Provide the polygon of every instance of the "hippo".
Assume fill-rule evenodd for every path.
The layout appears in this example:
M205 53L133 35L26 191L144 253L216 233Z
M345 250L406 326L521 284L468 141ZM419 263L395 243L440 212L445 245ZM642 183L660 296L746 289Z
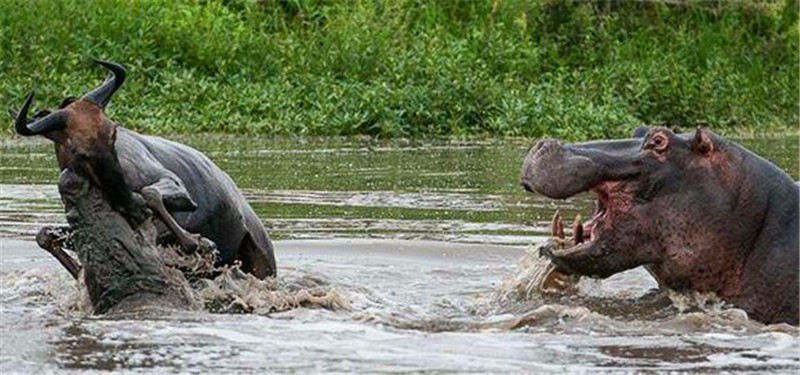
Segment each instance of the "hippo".
M639 128L632 138L571 144L553 139L541 140L531 147L522 165L521 184L527 190L555 199L565 199L583 192L593 192L597 197L595 214L578 229L583 234L569 247L544 246L542 251L561 273L603 278L639 266L645 266L661 287L682 291L712 292L725 301L747 312L750 318L766 324L781 323L798 324L799 227L798 223L800 190L793 179L774 164L730 140L701 127L691 133L678 134L665 127Z

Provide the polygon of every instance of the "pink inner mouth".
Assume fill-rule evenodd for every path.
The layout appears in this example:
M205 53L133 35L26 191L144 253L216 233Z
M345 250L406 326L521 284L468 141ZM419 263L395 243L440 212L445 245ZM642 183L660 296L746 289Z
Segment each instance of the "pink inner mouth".
M596 188L592 190L596 194L597 198L595 206L595 211L591 219L583 223L583 237L579 242L588 242L595 241L598 236L598 230L607 218L607 216L609 205L609 195L602 189Z
M572 225L572 242L575 246L596 241L602 233L611 229L613 222L615 218L624 216L632 207L632 195L631 191L618 181L605 181L596 185L588 190L595 193L596 197L595 206L595 210L590 220L581 223L580 215L576 215ZM552 227L553 236L560 239L565 239L564 232L564 224L560 213L556 212L553 218Z

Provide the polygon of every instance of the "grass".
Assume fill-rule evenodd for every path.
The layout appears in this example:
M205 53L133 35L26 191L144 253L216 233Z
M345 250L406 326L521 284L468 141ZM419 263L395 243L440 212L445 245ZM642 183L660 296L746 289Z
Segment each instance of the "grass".
M620 136L641 123L662 123L687 129L704 122L723 134L797 132L799 117L797 2L793 0L757 2L708 2L681 0L658 2L531 0L482 1L462 0L261 0L193 1L63 0L0 0L0 103L18 109L27 91L36 87L38 108L55 106L66 95L81 95L100 81L104 73L88 62L92 56L126 64L131 77L108 110L111 117L129 127L149 133L225 132L276 135L368 135L380 137L492 136L552 136L573 139ZM10 120L4 130L12 133Z

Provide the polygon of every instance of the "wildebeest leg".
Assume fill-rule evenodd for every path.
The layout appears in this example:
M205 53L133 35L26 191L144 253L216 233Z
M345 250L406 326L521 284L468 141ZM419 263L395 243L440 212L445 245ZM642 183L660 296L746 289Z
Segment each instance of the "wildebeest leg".
M193 251L198 248L200 239L199 235L192 234L188 232L180 226L166 208L163 201L161 192L153 187L149 186L142 189L141 193L147 204L156 214L163 223L172 231L183 248L189 251Z
M50 253L64 266L74 279L78 279L78 277L81 267L75 259L64 251L63 244L71 233L71 227L44 227L39 232L36 237L37 244L43 249Z

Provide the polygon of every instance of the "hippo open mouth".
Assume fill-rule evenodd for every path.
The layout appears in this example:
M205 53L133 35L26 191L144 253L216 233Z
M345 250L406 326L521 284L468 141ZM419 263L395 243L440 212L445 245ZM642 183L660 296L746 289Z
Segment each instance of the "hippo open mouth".
M581 221L582 216L579 214L576 215L572 225L573 245L579 245L583 243L595 241L598 235L599 228L606 224L612 216L608 214L609 200L610 195L600 188L595 188L590 190L596 195L595 208L590 220L586 221ZM551 223L552 233L555 238L564 240L564 222L559 210L556 212ZM537 193L529 185L523 182L523 187L528 191L532 193Z
M572 247L564 247L552 249L550 256L566 257L572 254L576 255L591 248L605 233L615 227L615 217L625 214L626 207L630 207L631 195L620 190L615 190L620 186L618 182L602 182L588 190L596 195L595 208L589 220L582 221L582 215L577 213L572 223ZM555 233L557 238L564 238L563 232L564 224L562 215L558 212L553 218L553 226L563 233Z
M590 220L582 223L578 215L572 225L572 240L564 240L564 225L559 214L554 217L553 238L540 247L540 252L549 258L558 272L603 278L639 266L645 266L661 286L677 290L712 292L744 309L755 319L764 322L798 322L798 227L798 187L788 175L773 164L738 145L704 129L698 129L692 133L676 134L666 127L638 128L633 138L572 144L550 139L540 141L531 148L523 164L521 182L524 189L555 199L566 199L580 193L591 192L596 195L596 206Z
M565 199L584 192L593 192L596 197L595 210L588 221L581 222L579 214L573 224L572 248L553 247L548 254L564 273L579 273L602 277L612 274L623 264L616 264L612 267L599 267L598 260L608 256L616 249L625 245L639 234L631 212L634 205L634 185L629 182L640 174L635 167L643 162L638 156L642 143L641 138L610 142L595 142L571 145L555 140L542 140L532 147L523 165L522 176L522 185L526 190L556 199ZM563 229L563 223L554 222L554 227ZM556 221L561 221L560 214Z
M592 189L592 190L596 195L597 199L595 203L595 211L590 219L573 230L576 241L585 242L594 241L597 237L599 228L612 217L608 211L610 195L598 188Z

